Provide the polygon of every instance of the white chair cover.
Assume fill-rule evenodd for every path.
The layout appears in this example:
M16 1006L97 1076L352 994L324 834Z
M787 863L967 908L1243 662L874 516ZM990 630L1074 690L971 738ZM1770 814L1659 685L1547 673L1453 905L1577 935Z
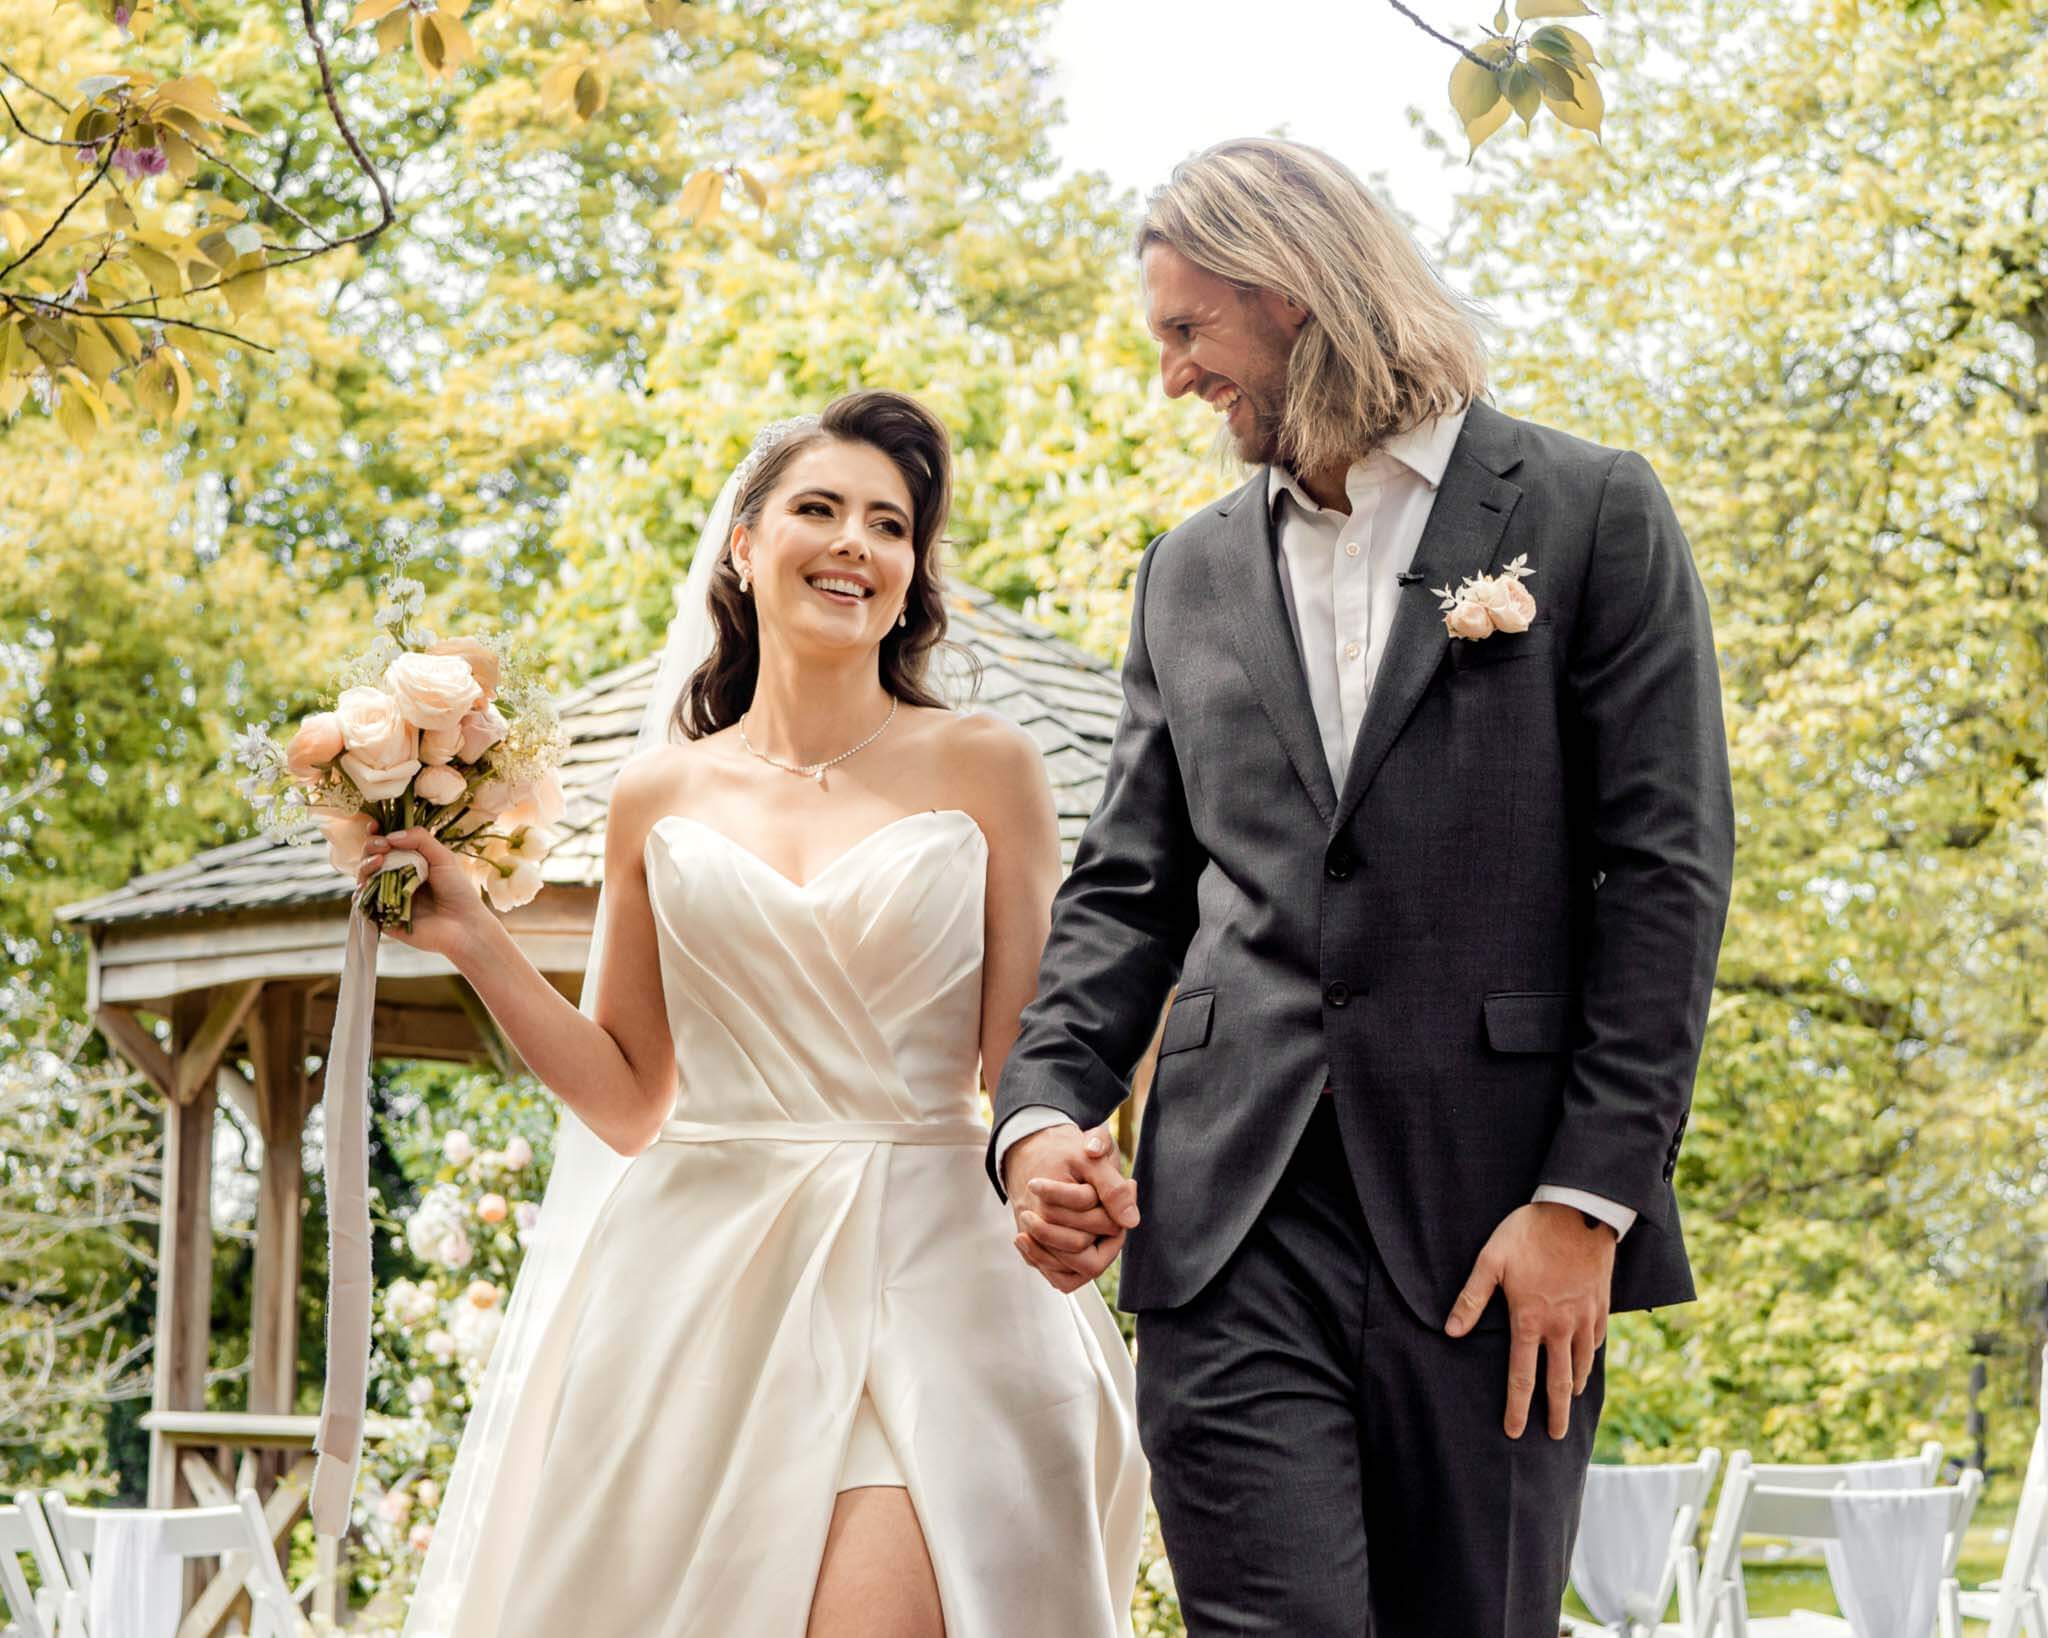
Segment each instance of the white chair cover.
M1825 1554L1837 1601L1857 1638L1925 1638L1934 1630L1946 1539L1955 1497L1945 1490L1906 1493L1862 1492L1844 1489L1830 1497L1839 1537L1826 1543Z
M145 1513L125 1515L111 1513L100 1516L94 1526L87 1625L93 1635L116 1635L120 1638L175 1638L180 1619L183 1560L164 1546L165 1521Z
M1664 1611L1652 1608L1663 1574L1686 1471L1666 1466L1634 1467L1599 1464L1589 1468L1571 1570L1571 1582L1590 1613L1607 1628L1626 1631L1626 1624L1655 1627Z

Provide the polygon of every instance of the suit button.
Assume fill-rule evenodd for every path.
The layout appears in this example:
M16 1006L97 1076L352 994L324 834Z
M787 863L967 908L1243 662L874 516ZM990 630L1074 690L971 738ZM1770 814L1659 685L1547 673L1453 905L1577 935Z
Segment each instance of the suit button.
M1326 873L1329 878L1336 881L1343 881L1349 879L1355 867L1355 861L1349 850L1339 847L1330 853L1326 862Z
M1325 989L1324 996L1327 1005L1333 1008L1341 1008L1347 1005L1351 994L1349 986L1342 982L1333 982Z

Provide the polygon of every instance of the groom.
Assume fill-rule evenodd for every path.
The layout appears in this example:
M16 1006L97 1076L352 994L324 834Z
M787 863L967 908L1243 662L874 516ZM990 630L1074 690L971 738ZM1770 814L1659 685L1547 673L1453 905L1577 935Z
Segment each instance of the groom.
M1202 396L1255 476L1153 543L1137 570L1121 717L1102 798L1057 901L1038 992L999 1080L990 1173L1017 1213L1020 1252L1063 1290L1095 1277L1123 1250L1121 1305L1137 1315L1140 1427L1189 1632L1513 1638L1555 1634L1601 1391L1607 1314L1693 1297L1672 1187L1730 891L1733 823L1714 645L1704 593L1666 495L1645 461L1488 408L1479 339L1405 233L1349 172L1314 149L1237 140L1184 163L1152 201L1137 242L1166 393ZM1103 1131L1175 985L1129 1183Z

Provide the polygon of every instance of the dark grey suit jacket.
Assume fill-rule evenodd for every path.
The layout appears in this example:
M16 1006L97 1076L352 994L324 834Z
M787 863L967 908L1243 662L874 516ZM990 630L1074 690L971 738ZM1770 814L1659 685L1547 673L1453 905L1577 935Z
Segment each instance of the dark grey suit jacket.
M1120 1306L1133 1311L1184 1304L1225 1264L1269 1196L1329 1077L1349 1165L1370 1229L1404 1299L1423 1323L1441 1324L1488 1235L1542 1183L1587 1190L1640 1214L1616 1254L1616 1310L1686 1301L1694 1294L1672 1190L1730 891L1734 824L1716 658L1705 595L1670 503L1646 461L1472 404L1421 538L1341 792L1333 789L1279 583L1265 473L1151 543L1137 573L1121 715L1103 795L1056 901L1038 989L995 1092L996 1117L1048 1103L1089 1127L1114 1112L1176 981L1134 1171L1144 1220L1125 1247ZM1527 553L1538 614L1528 632L1451 641L1432 591Z

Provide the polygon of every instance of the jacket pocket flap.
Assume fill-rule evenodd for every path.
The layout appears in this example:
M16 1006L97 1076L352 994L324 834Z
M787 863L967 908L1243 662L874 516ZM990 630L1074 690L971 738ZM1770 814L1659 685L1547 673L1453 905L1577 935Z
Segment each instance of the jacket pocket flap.
M1214 990L1183 992L1177 997L1167 1016L1158 1051L1159 1057L1204 1045L1208 1038L1212 1015Z
M1483 1007L1488 1042L1496 1051L1511 1053L1562 1052L1569 1046L1573 996L1567 992L1498 992L1484 996Z

